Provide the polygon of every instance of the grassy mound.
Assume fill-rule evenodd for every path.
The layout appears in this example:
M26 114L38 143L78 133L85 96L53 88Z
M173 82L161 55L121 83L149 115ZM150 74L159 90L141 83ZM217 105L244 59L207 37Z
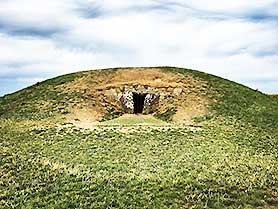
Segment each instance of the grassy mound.
M97 98L92 98L82 86L82 82L90 86L96 85L100 80L116 74L122 69L116 69L80 72L51 79L20 91L0 98L0 208L259 208L278 208L278 103L277 99L224 79L196 71L184 69L164 67L159 69L165 74L176 74L182 78L190 78L197 87L190 87L193 95L198 93L210 101L208 114L194 118L194 125L199 128L188 126L171 126L171 122L166 123L150 115L121 115L115 110L103 111L97 102ZM85 117L95 112L114 119L105 121L92 129L78 128L66 120L71 111L82 106L75 114L81 114ZM157 113L161 119L175 117L175 111ZM134 127L134 131L125 131L126 126ZM90 108L96 108L89 113ZM177 108L177 114L182 111Z
M123 114L113 107L104 109L100 104L107 105L104 100L98 101L99 95L93 95L87 92L92 88L99 86L99 83L109 83L115 77L116 73L121 72L125 74L133 68L127 69L112 69L87 71L70 74L58 77L39 83L15 93L0 98L0 118L21 120L30 119L38 120L40 119L60 117L69 114L75 108L85 108L94 109L102 116L98 120L116 118ZM161 68L153 68L171 76L176 75L180 76L181 82L185 83L190 81L184 79L190 78L196 81L192 83L187 87L191 91L183 97L190 97L191 94L200 95L210 101L207 114L203 114L204 118L208 115L212 116L235 117L238 119L247 121L257 125L260 124L264 126L278 124L278 110L277 100L273 97L258 92L236 83L211 75L202 72L186 69L163 67ZM172 118L173 107L171 107L155 114L158 118L168 120ZM140 73L143 75L146 69L142 68ZM189 104L196 107L196 103ZM189 109L188 105L182 109ZM198 111L198 108L191 111Z

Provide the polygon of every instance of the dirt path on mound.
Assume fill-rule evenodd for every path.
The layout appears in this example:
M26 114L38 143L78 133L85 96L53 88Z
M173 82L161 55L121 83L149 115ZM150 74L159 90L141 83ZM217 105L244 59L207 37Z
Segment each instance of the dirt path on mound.
M67 117L68 122L72 125L69 126L80 129L86 129L95 131L110 130L114 130L118 131L122 133L128 133L133 132L144 131L144 132L153 130L168 131L174 129L188 129L192 131L196 131L201 130L201 127L188 124L184 124L168 123L160 120L151 115L145 115L125 114L118 118L111 120L103 122L99 122L93 117L90 118L89 115L93 116L98 113L96 113L89 110L84 110L80 111L76 111L75 113L68 116Z

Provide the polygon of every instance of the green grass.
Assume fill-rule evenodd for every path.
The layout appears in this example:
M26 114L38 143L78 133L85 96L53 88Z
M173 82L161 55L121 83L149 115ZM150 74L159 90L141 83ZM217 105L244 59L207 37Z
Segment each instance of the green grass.
M120 129L108 130L97 129L96 131L85 130L66 127L60 129L53 126L32 127L23 125L20 130L17 124L11 121L2 120L0 133L1 137L1 154L0 167L1 177L0 208L108 208L177 208L193 206L199 208L218 208L229 207L236 208L268 206L278 207L277 194L278 182L277 135L270 135L264 131L253 127L232 125L220 125L217 121L204 126L202 130L191 130L186 128L157 130L151 128L147 131L138 130L129 134L121 133Z
M172 121L172 119L174 115L177 111L176 108L173 107L173 108L168 109L165 111L161 113L155 114L155 117L161 120L168 122Z
M210 108L214 113L213 117L218 118L216 117L222 116L228 118L230 117L245 123L251 123L255 126L263 127L271 131L278 127L278 101L275 97L271 97L258 91L253 90L247 87L237 83L215 76L198 71L178 68L164 67L164 71L168 72L166 71L177 73L184 75L191 75L196 79L207 83L205 92L202 93L213 100L217 99L217 103L213 104Z
M76 103L86 100L83 93L77 91L69 92L64 92L64 85L69 83L75 80L83 77L90 76L93 78L99 75L104 76L115 72L119 69L116 68L114 69L85 71L63 75L41 82L37 83L34 85L21 90L17 92L0 97L0 117L7 119L23 120L28 119L35 120L48 118L50 119L59 115L68 113L70 105ZM96 84L90 84L93 85L98 85Z

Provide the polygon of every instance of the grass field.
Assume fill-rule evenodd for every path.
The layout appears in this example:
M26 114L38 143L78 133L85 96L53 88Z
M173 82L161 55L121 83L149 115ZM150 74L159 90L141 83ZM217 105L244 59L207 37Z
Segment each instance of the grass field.
M118 118L102 122L93 129L78 128L58 117L60 113L59 108L49 111L49 105L46 109L33 107L28 101L36 101L36 98L46 97L55 104L63 100L64 95L51 93L40 95L50 89L49 85L58 84L73 80L73 76L67 76L65 81L61 78L48 81L40 86L0 98L0 208L191 208L278 208L278 100L240 85L205 74L200 74L196 72L195 76L208 81L211 88L217 89L222 96L212 108L214 110L212 114L194 119L193 126L178 125L146 115L124 115ZM193 72L179 70L183 73Z
M121 133L120 128L87 130L70 127L57 127L50 124L43 124L39 127L11 121L1 121L1 194L0 198L1 208L114 208L166 208L195 207L199 208L248 207L278 207L278 186L277 135L270 135L264 131L253 127L237 126L238 124L220 126L218 122L203 125L202 129L194 130L187 128L137 129L131 133Z

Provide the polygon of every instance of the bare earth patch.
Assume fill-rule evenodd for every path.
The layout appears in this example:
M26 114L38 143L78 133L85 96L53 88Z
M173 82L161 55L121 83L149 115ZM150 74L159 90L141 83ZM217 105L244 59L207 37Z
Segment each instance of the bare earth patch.
M67 122L71 123L75 126L80 128L84 128L89 129L94 128L98 123L99 113L94 110L95 109L84 108L82 109L72 109L70 115L69 113L66 117Z
M113 95L115 88L121 88L124 86L134 86L138 85L143 86L148 86L154 88L161 89L163 88L165 92L172 92L178 89L179 91L174 98L160 101L157 112L164 112L174 107L177 111L173 118L173 122L177 124L183 124L188 125L192 124L192 119L204 115L209 114L209 106L212 102L207 96L202 93L207 85L206 81L196 79L189 75L183 75L178 73L168 72L158 68L128 68L106 73L87 73L83 76L62 86L64 92L68 94L79 95L70 108L70 113L67 117L67 120L80 127L86 127L95 126L97 122L103 118L112 108L116 111L122 111L122 107L117 99Z

